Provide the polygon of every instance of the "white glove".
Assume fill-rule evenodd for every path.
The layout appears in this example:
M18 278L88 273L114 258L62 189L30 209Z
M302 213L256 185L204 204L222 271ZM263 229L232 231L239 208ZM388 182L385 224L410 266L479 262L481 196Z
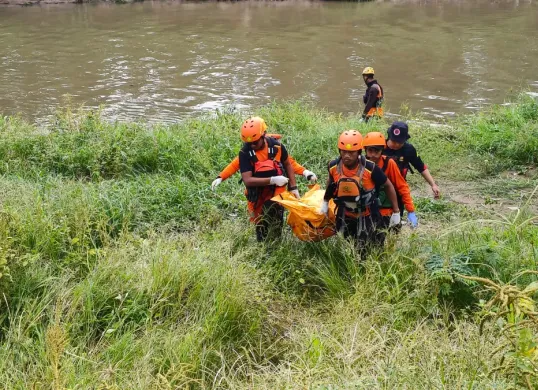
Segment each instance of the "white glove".
M320 211L320 214L323 214L327 216L328 214L329 202L325 200L323 200Z
M401 222L401 217L399 212L397 213L393 213L390 219L389 224L389 228L399 225Z
M305 169L303 173L303 176L312 183L315 183L317 180L317 176L311 171Z
M272 185L283 186L287 184L289 180L287 177L283 176L274 176L270 178L270 184Z
M289 192L295 196L295 198L300 199L300 194L298 190L296 189Z
M221 180L223 179L219 177L212 182L211 187L212 191L215 191L216 187L220 184L221 184L223 180Z

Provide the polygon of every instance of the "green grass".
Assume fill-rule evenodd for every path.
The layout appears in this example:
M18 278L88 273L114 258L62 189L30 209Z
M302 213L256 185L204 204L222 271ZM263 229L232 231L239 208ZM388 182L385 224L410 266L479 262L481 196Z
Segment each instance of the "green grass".
M480 115L469 117L461 122L469 128L467 140L470 147L478 152L490 155L500 167L516 167L521 165L536 164L537 160L536 150L538 146L538 102L529 96L522 95L518 104L500 107L495 107Z
M536 102L523 96L511 106L497 107L438 126L409 117L411 140L441 184L457 183L462 196L480 194L482 202L471 206L454 202L449 196L437 202L425 196L415 198L422 228L389 237L386 248L359 262L354 245L338 237L317 243L301 243L287 230L278 244L256 244L253 229L247 222L242 186L233 177L211 192L209 183L239 151L238 129L245 115L232 111L191 119L169 127L105 122L97 112L68 108L58 114L48 129L38 129L17 117L0 117L0 385L6 389L112 389L231 388L236 389L507 388L519 382L505 372L487 375L500 361L493 353L502 343L495 328L480 334L479 302L492 295L475 283L463 280L458 274L479 276L524 286L537 278L531 274L515 277L523 270L538 270L538 231L531 194L536 185L534 165L538 147L530 135L537 127ZM267 120L270 131L280 133L294 158L326 180L326 162L336 155L335 141L342 129L357 128L362 132L387 130L387 122L359 123L358 118L331 114L304 102L280 102L255 111ZM495 207L497 199L521 206L521 212ZM414 188L424 188L424 182L416 174L410 179ZM525 175L507 176L505 169L524 171ZM299 178L300 190L306 190L305 179Z

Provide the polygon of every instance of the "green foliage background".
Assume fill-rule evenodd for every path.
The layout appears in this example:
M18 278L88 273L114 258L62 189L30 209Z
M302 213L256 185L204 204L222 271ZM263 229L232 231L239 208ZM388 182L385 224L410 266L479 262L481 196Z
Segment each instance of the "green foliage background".
M245 115L231 110L196 118L169 127L106 122L97 111L68 108L58 113L48 128L41 130L17 117L0 117L0 385L7 389L44 389L297 388L326 389L389 388L500 388L506 388L515 382L507 375L487 375L496 363L491 355L501 342L493 333L480 335L475 314L480 300L488 298L488 292L456 275L475 275L509 283L520 270L535 269L538 259L535 199L529 194L538 184L535 167L538 150L538 103L523 94L516 102L438 125L409 116L411 140L446 193L452 185L479 201L466 205L448 197L436 202L420 190L425 184L416 175L411 180L422 228L390 238L385 250L359 262L353 246L337 236L319 243L301 243L287 231L280 243L267 246L257 244L246 216L242 188L234 176L212 192L209 185L223 167L236 156L240 146L238 129ZM255 111L267 121L270 131L279 133L293 156L325 182L327 162L336 155L335 141L342 130L356 127L363 133L386 130L389 122L359 123L359 117L346 117L326 112L304 102L279 102ZM515 281L523 285L530 283L535 276L530 274ZM520 207L520 211L504 208L506 201ZM301 192L306 191L306 180L299 178Z

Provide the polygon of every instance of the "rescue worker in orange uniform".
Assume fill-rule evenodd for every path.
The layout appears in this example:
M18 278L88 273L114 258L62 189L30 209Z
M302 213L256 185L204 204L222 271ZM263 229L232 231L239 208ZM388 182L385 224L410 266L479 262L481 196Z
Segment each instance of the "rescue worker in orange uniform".
M367 87L366 93L363 97L363 101L365 105L365 107L362 115L362 119L366 122L375 117L379 118L383 117L384 114L382 106L384 97L383 89L379 83L374 78L374 69L371 67L366 67L362 73L364 81Z
M220 172L216 179L212 182L211 187L212 190L215 191L216 187L233 175L239 170L239 157L236 157ZM317 182L317 177L315 173L311 171L304 168L304 167L294 160L292 156L288 155L289 160L293 168L295 174L304 176L308 180L313 184ZM278 134L266 134L266 136L279 140L282 137Z
M387 157L394 160L397 164L401 172L404 179L406 179L408 172L414 173L411 166L415 168L422 176L431 187L435 199L440 198L440 190L430 173L427 166L418 155L414 146L407 141L410 137L407 124L403 122L396 121L389 127L387 145L383 153ZM399 199L400 208L402 206L402 199Z
M395 188L398 198L405 207L407 211L407 219L413 228L417 227L418 223L412 198L410 189L408 184L401 174L399 167L394 160L382 155L386 145L385 137L379 132L370 132L363 139L363 149L365 150L367 159L375 163L384 172ZM383 226L388 227L391 214L392 214L392 206L385 193L381 190L379 195L380 211Z
M381 230L383 227L378 205L378 191L383 188L391 204L392 212L388 224L389 228L400 224L400 212L394 187L382 170L374 163L366 159L362 154L362 136L357 130L347 130L342 133L338 139L339 157L328 164L329 175L324 200L321 207L321 213L328 214L328 200L334 199L336 206L336 230L343 233L344 237L353 237L357 242L362 258L366 254L366 250L371 246L381 247L384 242L384 234Z
M244 144L239 154L239 164L242 180L246 187L246 194L248 202L248 209L251 222L256 223L256 237L259 242L280 238L283 226L283 216L284 210L282 206L272 201L271 198L286 191L286 187L297 198L301 198L297 189L293 168L289 160L288 153L284 145L274 138L266 136L267 125L261 117L254 117L246 120L241 127L241 138Z

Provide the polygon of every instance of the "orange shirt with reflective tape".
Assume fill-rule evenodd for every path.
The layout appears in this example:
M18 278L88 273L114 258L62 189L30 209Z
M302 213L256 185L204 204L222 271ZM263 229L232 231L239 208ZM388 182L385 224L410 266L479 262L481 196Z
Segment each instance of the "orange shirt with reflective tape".
M409 186L408 184L401 174L400 170L397 163L392 159L386 157L386 156L382 156L377 163L378 166L383 169L384 165L387 164L385 171L386 176L390 180L394 187L396 192L401 197L404 204L405 208L408 212L414 212L415 210ZM382 216L391 216L393 212L393 208L380 208L380 212Z

